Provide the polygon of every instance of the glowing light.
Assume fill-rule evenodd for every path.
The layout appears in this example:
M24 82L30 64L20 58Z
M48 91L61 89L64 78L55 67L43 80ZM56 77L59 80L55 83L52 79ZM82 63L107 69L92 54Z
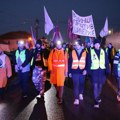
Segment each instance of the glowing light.
M21 40L17 42L19 43L17 44L23 45L26 43L22 40Z
M75 45L78 45L78 42L76 40Z
M108 32L109 36L110 35L113 33L113 29L110 29Z
M28 37L28 40L31 41L33 39L30 37Z
M59 45L61 45L62 44L60 40L58 40L57 43Z

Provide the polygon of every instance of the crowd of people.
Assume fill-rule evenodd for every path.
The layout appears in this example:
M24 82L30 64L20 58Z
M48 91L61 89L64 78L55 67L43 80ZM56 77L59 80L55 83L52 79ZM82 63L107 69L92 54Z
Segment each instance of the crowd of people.
M61 40L58 40L54 43L53 41L51 42L49 48L45 43L44 45L42 41L43 40L39 39L36 42L35 47L31 49L27 48L24 41L18 41L17 46L18 44L18 48L14 53L12 59L15 67L15 71L17 74L20 80L20 84L22 92L22 96L23 98L27 98L29 93L28 94L29 88L28 83L30 78L32 81L37 91L39 91L40 98L44 97L45 88L45 84L47 77L48 72L50 75L50 83L54 85L56 92L56 96L58 100L58 104L62 104L63 100L64 84L66 76L67 78L71 78L73 82L74 100L73 104L75 105L79 105L80 101L84 100L84 87L86 76L90 81L93 88L94 100L94 107L99 109L99 105L101 101L101 94L103 86L104 85L108 75L114 75L115 77L118 81L118 89L117 100L120 101L120 48L117 52L115 49L110 42L107 47L102 48L101 45L101 40L97 39L94 39L91 43L89 40L84 44L82 40L80 39L77 40L72 43L62 43ZM0 97L3 97L6 85L7 85L7 78L11 77L12 75L12 71L11 64L10 60L8 56L4 54L3 50L0 47ZM32 72L32 78L29 77Z

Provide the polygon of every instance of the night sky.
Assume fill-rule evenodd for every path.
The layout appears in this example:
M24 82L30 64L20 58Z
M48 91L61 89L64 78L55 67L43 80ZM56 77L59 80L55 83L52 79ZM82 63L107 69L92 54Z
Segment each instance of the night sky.
M119 30L120 32L120 0L0 0L0 35L6 33L6 32L17 31L25 31L30 32L30 26L33 26L36 18L38 18L40 23L39 36L44 36L44 15L43 6L45 5L46 8L54 24L54 25L58 24L60 28L61 33L64 39L67 39L67 29L68 19L71 15L73 9L77 14L78 14L81 16L87 16L92 14L94 22L97 35L104 25L104 24L106 17L108 17L109 27L109 28L113 28L115 30ZM52 34L52 33L53 32L49 33Z

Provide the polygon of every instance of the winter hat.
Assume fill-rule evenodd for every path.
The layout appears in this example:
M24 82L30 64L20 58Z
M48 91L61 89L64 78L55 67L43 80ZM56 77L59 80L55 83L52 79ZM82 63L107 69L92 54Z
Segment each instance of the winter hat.
M42 42L39 38L36 42L36 44L42 45Z
M95 39L94 42L94 44L98 43L101 44L101 40L97 39Z

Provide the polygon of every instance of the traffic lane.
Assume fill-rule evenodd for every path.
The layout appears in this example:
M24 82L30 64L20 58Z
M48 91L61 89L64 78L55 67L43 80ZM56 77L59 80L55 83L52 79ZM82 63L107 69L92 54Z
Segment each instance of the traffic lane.
M28 115L31 114L32 111L29 111L33 109L34 105L36 104L36 98L35 97L36 97L37 93L35 91L33 84L31 82L29 83L30 84L29 87L30 87L30 91L29 91L29 94L27 99L23 99L21 98L21 89L20 86L17 84L8 87L7 92L6 92L6 95L5 95L4 100L2 100L0 101L0 120L4 120L5 119L5 120L14 120L22 112L23 113L23 110L25 115L21 115L21 117L23 116L24 117L26 116L28 118L29 116L27 116L27 113L28 113ZM48 91L50 89L51 85L49 81L46 81L46 88L45 91ZM46 113L41 111L41 117L42 117L43 113ZM44 110L44 107L41 109ZM31 107L28 107L28 106L31 106ZM23 119L23 120L26 120L26 119ZM28 108L26 109L27 106ZM26 110L24 111L25 108ZM38 118L40 118L38 117ZM19 82L18 82L19 83ZM44 104L43 104L44 105Z
M77 106L73 105L74 100L73 91L73 87L66 85L64 92L64 102L63 107L64 115L66 120L86 120L84 119L93 120L99 120L103 119L108 120L120 120L120 113L119 115L120 107L120 103L117 102L116 97L116 93L111 87L108 83L105 84L103 88L101 97L102 101L100 105L100 108L98 109L93 108L94 101L93 100L93 92L92 87L89 80L86 80L85 86L84 97L84 101L80 102L80 105ZM69 81L69 85L71 84L72 86L72 82Z

